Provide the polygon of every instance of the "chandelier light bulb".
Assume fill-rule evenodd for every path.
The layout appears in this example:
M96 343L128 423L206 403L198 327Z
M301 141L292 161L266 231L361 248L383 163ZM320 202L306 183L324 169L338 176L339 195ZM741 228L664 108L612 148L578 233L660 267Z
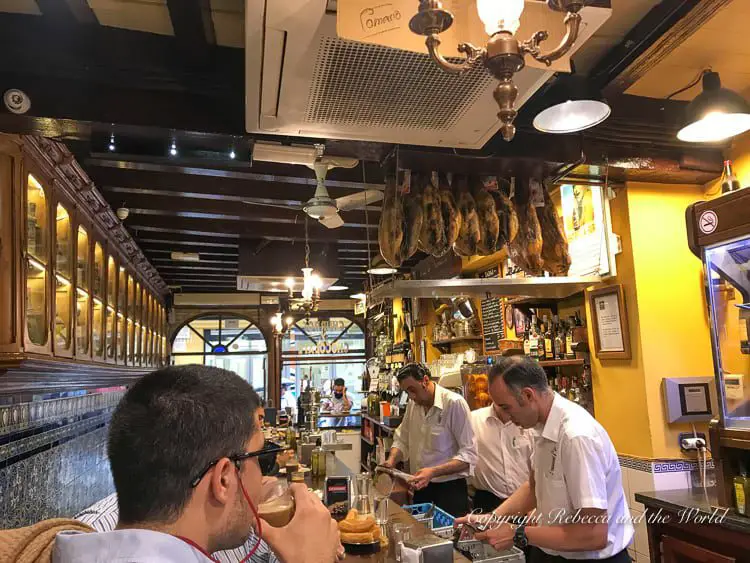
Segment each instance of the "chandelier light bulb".
M512 34L516 33L520 26L520 19L524 9L524 0L477 0L477 11L480 18L484 24L487 34L491 36L500 31L506 31Z
M110 152L114 152L116 149L114 134L112 133L110 137L110 141L108 147L108 148Z
M169 152L172 157L177 156L178 153L176 145L176 141L173 140L171 144L171 146Z

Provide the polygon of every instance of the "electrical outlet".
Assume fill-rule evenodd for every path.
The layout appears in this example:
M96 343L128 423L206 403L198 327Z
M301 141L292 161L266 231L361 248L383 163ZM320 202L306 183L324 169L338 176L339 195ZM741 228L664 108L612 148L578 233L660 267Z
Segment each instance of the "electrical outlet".
M707 443L705 433L698 433L694 435L692 432L679 433L679 445L682 451L696 451L700 449L706 448Z

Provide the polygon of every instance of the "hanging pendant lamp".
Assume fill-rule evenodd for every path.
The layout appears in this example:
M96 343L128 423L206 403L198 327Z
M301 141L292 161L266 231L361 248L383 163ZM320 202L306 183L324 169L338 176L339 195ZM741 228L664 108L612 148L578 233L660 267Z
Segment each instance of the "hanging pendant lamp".
M534 128L542 132L556 134L563 134L581 131L591 128L605 121L611 115L611 109L601 94L585 77L576 75L563 75L558 77L546 97L552 101L552 105L537 114L533 121Z
M719 74L712 71L705 71L702 76L703 92L696 97L687 107L684 120L681 128L677 135L678 139L682 141L696 143L707 143L723 141L750 130L750 104L741 96L731 90L722 87Z

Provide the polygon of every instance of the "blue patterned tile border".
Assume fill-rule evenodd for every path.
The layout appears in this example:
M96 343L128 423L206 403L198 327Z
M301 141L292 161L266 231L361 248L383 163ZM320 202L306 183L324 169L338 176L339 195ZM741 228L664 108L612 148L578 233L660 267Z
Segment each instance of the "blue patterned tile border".
M618 455L619 461L621 466L636 470L654 474L659 473L682 472L698 470L698 462L689 460L663 459L657 459L651 460L631 457L622 455ZM713 460L709 460L707 464L707 469L715 469Z

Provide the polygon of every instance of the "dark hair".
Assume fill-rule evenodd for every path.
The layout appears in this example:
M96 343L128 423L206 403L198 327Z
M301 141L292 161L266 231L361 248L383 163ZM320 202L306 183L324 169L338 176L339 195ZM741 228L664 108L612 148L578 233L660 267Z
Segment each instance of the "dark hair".
M198 365L185 365L165 368L145 375L128 390L113 414L109 432L108 453L114 482L118 497L120 521L126 524L149 522L171 523L180 516L192 493L191 482L209 463L222 457L244 452L247 442L256 430L255 413L261 403L258 395L248 383L235 373L218 368Z
M431 375L429 370L424 365L416 363L410 363L400 369L396 375L398 383L400 383L407 378L411 377L418 381L422 381L425 376L430 377Z
M284 382L281 386L282 390L287 390L289 389L289 385L285 383Z
M545 371L537 362L525 356L519 355L518 356L504 357L500 358L496 364L492 367L489 373L489 384L491 385L498 377L502 377L504 382L517 398L520 394L522 388L531 388L541 392L545 392L550 388Z
M336 378L334 381L334 385L337 386L344 386L345 384L345 380L342 378Z

